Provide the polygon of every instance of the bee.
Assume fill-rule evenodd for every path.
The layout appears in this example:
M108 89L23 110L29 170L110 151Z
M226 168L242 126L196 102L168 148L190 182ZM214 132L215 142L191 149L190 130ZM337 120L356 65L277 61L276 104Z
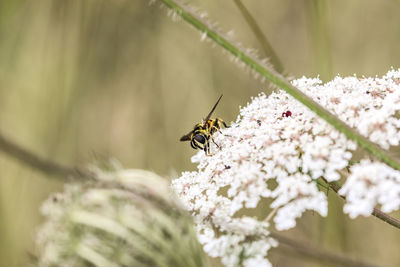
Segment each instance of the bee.
M219 149L219 147L214 141L212 136L215 132L220 131L223 125L226 129L228 127L224 121L221 118L211 119L210 118L222 97L221 95L205 119L201 122L195 125L193 130L188 133L180 138L180 141L190 141L190 144L193 149L201 149L205 151L206 155L210 155L210 146L209 141L211 140Z

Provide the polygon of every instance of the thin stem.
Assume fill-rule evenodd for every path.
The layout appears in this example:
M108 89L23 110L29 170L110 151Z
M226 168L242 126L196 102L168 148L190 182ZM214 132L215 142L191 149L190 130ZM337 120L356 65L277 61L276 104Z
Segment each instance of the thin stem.
M313 53L315 62L320 75L321 79L325 81L331 78L332 74L332 67L331 52L329 40L329 28L327 24L327 5L326 0L310 0L312 1L307 1L308 5L309 15L309 22L310 32L313 49L315 52Z
M279 206L275 208L268 214L268 215L265 220L265 222L269 222L275 214L280 207Z
M270 81L272 83L284 90L293 97L303 104L346 136L357 143L372 154L377 158L397 170L400 170L400 162L396 159L391 157L386 151L359 134L358 132L350 127L327 110L313 100L301 91L292 85L288 80L258 59L253 57L237 46L225 36L205 23L178 0L159 0L164 4L174 10L175 13L205 34L211 39L235 56L241 61Z
M314 246L309 245L304 242L297 241L275 232L271 232L269 235L279 241L282 244L287 246L296 251L314 258L324 261L334 262L335 263L342 264L345 266L358 266L367 267L378 266L373 264L354 259L337 253L333 253L319 248Z
M88 171L75 167L65 166L53 161L44 159L32 152L20 146L9 140L0 133L0 150L9 156L15 159L21 163L39 171L47 175L59 177L65 179L72 177L82 179L87 178L92 176Z
M397 219L387 214L376 208L374 208L372 214L372 215L385 222L399 229L400 229L400 220ZM338 193L341 188L341 185L337 182L329 182L324 178L321 179L328 184L329 184L329 187L333 189L337 194L338 195L345 200L346 200L346 198Z
M270 57L270 61L274 67L277 72L282 73L284 70L283 66L280 59L270 43L267 38L263 33L256 21L245 6L241 1L242 0L234 0L235 3L244 18L256 37L260 43L266 56Z

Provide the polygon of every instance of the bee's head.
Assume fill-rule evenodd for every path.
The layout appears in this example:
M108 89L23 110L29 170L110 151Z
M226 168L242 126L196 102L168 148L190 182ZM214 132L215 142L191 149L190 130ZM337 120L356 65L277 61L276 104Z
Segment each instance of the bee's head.
M193 138L196 142L204 145L206 141L206 139L204 135L202 134L198 134L193 137Z

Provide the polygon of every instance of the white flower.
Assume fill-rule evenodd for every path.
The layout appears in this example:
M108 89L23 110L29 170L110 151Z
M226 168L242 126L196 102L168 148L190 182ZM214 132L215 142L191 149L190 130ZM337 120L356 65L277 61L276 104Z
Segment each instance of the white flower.
M295 219L301 216L304 211L309 210L315 210L323 216L327 216L327 202L324 193L319 191L316 186L307 175L297 173L293 176L289 176L278 180L278 186L274 191L272 196L275 197L275 201L271 205L272 208L279 208L277 214L274 218L277 230L286 230L292 228L296 225Z
M282 90L268 96L261 94L245 107L241 108L240 113L235 123L212 136L221 149L211 143L212 156L206 156L203 151L198 152L191 160L198 164L196 172L185 172L177 179L172 182L173 187L185 204L186 208L195 216L204 248L212 257L221 257L224 264L228 266L248 266L269 264L266 258L269 248L274 246L274 240L268 237L268 226L263 219L271 213L275 228L279 230L290 229L296 225L296 220L307 210L312 210L323 216L327 216L327 202L325 194L319 191L315 180L323 176L328 182L337 181L340 177L339 171L348 166L354 149L358 146ZM319 79L300 78L291 82L297 87L349 125L371 140L384 148L400 143L400 121L396 115L400 110L400 71L393 70L381 79L377 78L338 77L323 85ZM391 178L370 197L366 187L355 189L362 191L354 195L350 194L355 186L351 184L343 189L349 201L345 209L353 215L358 214L354 203L360 204L366 214L370 214L371 208L378 202L386 211L398 208L399 197L397 188L390 190L389 185L397 183L393 170L385 170L387 174L377 173L379 181ZM259 208L262 199L269 199L270 206L261 218L250 218L245 216L247 209ZM359 169L353 168L354 177L359 177ZM261 242L262 246L253 246L256 242Z
M344 210L352 219L360 215L367 216L371 215L374 207L378 204L382 205L382 211L386 212L390 212L398 209L400 204L400 172L395 170L384 164L379 162L372 162L369 160L364 160L355 165L351 169L351 173L346 182L339 192L341 194L346 197L346 203L344 207Z

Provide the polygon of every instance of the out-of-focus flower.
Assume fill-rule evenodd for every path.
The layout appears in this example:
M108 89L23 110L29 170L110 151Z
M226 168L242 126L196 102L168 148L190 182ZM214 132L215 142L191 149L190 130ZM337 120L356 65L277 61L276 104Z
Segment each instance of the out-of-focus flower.
M63 192L51 196L43 205L41 210L46 219L37 236L39 260L38 265L43 266L102 266L106 267L119 266L205 266L204 256L200 245L197 240L192 218L183 211L172 195L167 181L150 172L139 170L118 170L105 171L95 168L94 173L98 181L86 184L72 184L66 185Z
M177 179L173 181L172 186L188 209L196 218L200 240L209 256L220 257L226 266L270 266L266 257L269 249L277 244L269 235L269 222L264 219L272 217L276 229L285 230L294 227L297 219L307 210L313 210L323 216L327 214L327 201L324 193L318 190L316 179L323 177L329 182L338 180L340 176L339 171L348 166L356 145L282 90L268 96L261 94L245 107L241 108L239 117L229 128L222 130L222 134L216 133L214 139L221 149L212 145L213 155L208 157L200 150L191 160L199 165L196 172L185 172ZM323 85L319 79L300 78L291 83L369 139L384 148L400 144L400 121L397 114L400 109L400 70L392 71L382 78L338 77ZM265 211L265 218L255 218L246 216L246 209L256 208L262 199L270 199L270 209ZM387 200L380 195L372 202L389 205ZM354 186L350 185L341 191L355 201L350 192ZM358 176L359 169L353 168L354 177ZM399 199L395 189L390 195ZM354 205L350 203L345 210L349 211ZM390 174L394 173L387 170L385 178ZM392 205L388 210L399 205ZM351 214L358 214L353 210Z

